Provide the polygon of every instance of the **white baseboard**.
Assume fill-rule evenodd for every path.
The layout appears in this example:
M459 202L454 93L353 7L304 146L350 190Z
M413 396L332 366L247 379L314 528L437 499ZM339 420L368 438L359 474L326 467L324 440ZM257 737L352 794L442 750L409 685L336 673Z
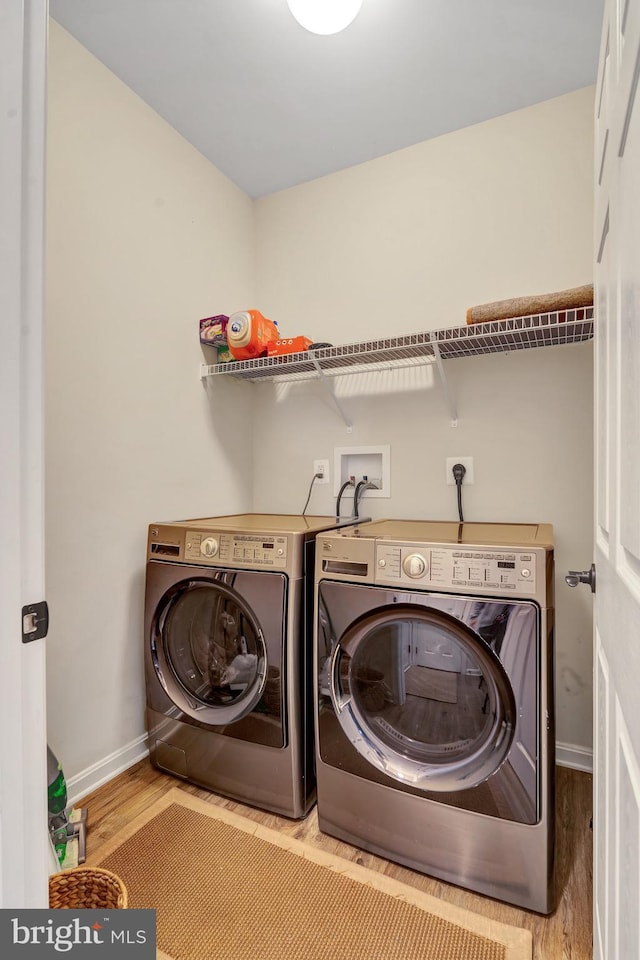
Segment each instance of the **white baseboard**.
M582 771L589 773L593 773L593 753L592 749L570 744L556 742L556 762L558 765Z
M73 777L67 782L68 804L72 805L149 754L146 732L119 750ZM591 749L557 742L556 747L556 764L589 773L593 773L593 754Z
M148 746L147 734L146 732L119 750L67 780L68 805L72 805L148 755L149 751Z

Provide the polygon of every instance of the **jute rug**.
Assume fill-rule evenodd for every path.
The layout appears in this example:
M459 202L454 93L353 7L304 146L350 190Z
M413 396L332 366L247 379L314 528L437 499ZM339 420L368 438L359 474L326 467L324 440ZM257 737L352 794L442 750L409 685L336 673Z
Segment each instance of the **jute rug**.
M447 904L395 880L257 824L175 788L130 824L126 831L104 845L87 861L116 873L127 885L130 908L156 909L158 957L176 960L532 960L531 932L502 924Z

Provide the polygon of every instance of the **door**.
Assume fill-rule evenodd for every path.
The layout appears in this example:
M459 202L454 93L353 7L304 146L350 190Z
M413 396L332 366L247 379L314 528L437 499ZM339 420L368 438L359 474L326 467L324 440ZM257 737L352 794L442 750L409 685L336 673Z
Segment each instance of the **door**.
M251 711L262 697L267 677L267 649L261 626L251 607L234 587L221 581L202 576L181 581L164 595L154 619L150 641L153 664L160 681L171 700L187 715L204 723L219 725L236 722ZM282 592L284 578L277 575L277 584Z
M540 792L541 716L537 694L542 666L542 613L533 602L483 600L472 603L463 598L321 581L318 592L318 734L320 759L326 764L407 792L526 823L537 823L540 818ZM500 796L499 809L493 803Z
M0 907L47 907L47 876L52 862L47 830L47 804L44 639L22 642L22 607L44 600L43 525L43 380L42 361L43 299L43 223L47 0L4 0L0 5L0 315L2 319L2 341L0 351L0 432L2 455L0 502L1 533L0 620L1 625L0 722L4 734L0 762Z
M640 713L637 700L640 681L640 99L637 88L640 71L640 3L636 0L606 0L595 110L595 280L596 309L595 346L595 429L596 465L595 559L598 581L595 595L594 686L594 957L610 960L635 960L640 954Z
M288 651L287 630L288 576L275 572L212 569L154 560L147 562L145 593L145 671L149 729L160 736L159 727L166 728L166 718L191 725L233 738L280 748L287 745L287 711L284 704L288 691L285 664ZM183 729L180 736L189 736Z

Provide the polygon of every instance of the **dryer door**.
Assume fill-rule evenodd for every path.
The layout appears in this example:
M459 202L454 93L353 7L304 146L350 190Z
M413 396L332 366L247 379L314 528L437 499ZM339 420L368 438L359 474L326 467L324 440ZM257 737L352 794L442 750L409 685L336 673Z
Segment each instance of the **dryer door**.
M333 708L341 728L354 747L369 763L395 781L429 791L455 791L477 786L502 766L512 746L516 724L516 706L512 686L497 653L489 642L460 618L435 607L426 597L418 604L416 594L398 594L394 600L356 618L337 639L327 663L326 677ZM471 614L472 604L455 601Z
M247 715L256 705L264 692L267 678L267 653L264 635L256 616L244 598L230 586L217 579L191 577L176 584L165 593L157 609L151 633L151 654L157 675L169 697L184 713L201 722L213 725L229 724Z

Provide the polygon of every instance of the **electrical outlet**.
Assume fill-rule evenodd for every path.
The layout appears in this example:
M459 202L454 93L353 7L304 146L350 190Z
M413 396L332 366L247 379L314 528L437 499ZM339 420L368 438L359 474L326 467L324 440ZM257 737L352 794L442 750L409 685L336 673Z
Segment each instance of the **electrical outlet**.
M450 457L446 458L446 483L449 485L455 485L455 479L453 475L453 466L459 463L465 467L466 471L463 478L463 485L469 485L474 483L474 461L473 457L468 456L462 457Z
M315 480L316 484L329 484L329 462L328 458L323 460L313 460L313 470L314 474L320 474L323 475Z

